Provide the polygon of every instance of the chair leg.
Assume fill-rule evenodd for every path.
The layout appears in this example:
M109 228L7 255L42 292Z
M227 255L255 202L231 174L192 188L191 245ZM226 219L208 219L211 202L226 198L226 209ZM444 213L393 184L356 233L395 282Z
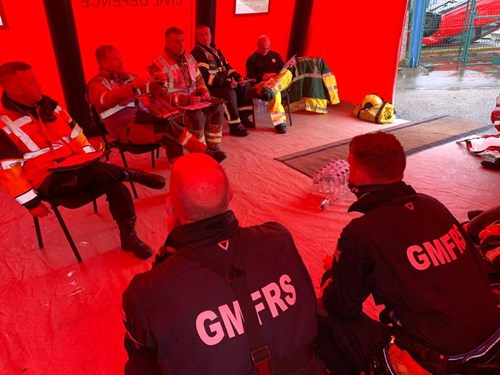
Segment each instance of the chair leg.
M34 220L34 224L37 238L39 249L43 249L44 247L42 236L40 228L39 220L38 218L34 216L33 218Z
M289 121L288 121L290 126L292 126L292 119L290 107L290 102L289 95L288 91L286 91L286 95L287 109L288 117Z
M151 157L152 167L154 170L155 166L155 151L153 150L151 150ZM158 148L157 151L159 150Z
M135 187L134 183L131 181L129 181L133 194L134 198L137 199L138 199L138 194ZM120 151L120 153L124 167L128 169L128 164L126 158L124 154L124 152Z
M63 219L57 207L58 206L52 206L52 209L62 229L71 248L78 262L78 263L82 263L82 259L79 252Z

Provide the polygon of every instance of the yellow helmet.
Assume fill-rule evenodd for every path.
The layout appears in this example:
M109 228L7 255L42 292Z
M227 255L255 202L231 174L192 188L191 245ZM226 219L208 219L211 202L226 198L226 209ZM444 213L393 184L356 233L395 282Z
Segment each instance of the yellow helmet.
M371 107L379 105L383 103L383 100L378 96L374 94L370 94L365 96L362 102L362 107L365 109L371 108Z

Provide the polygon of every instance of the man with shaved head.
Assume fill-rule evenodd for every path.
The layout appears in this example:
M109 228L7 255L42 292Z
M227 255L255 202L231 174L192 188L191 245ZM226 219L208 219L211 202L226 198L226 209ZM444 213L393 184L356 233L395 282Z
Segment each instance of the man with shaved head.
M204 154L190 154L179 159L172 169L168 207L170 233L164 245L171 255L155 262L156 266L150 271L136 276L122 296L127 329L126 346L129 357L125 370L125 374L154 373L177 374L324 374L323 366L310 346L317 333L316 300L310 278L294 244L291 234L280 224L271 222L251 227L241 227L233 212L228 208L231 194L227 176L219 164Z
M271 42L269 36L265 35L261 35L258 39L257 44L257 50L246 60L246 69L247 77L254 79L256 79L256 84L262 81L266 81L272 77L282 69L284 64L283 60L278 52L270 50L270 44Z

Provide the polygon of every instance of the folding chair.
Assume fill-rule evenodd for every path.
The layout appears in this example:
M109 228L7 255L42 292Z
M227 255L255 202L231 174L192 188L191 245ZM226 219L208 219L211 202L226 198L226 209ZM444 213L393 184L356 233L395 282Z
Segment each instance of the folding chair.
M156 157L159 157L159 150L162 145L158 143L137 145L137 144L122 143L116 140L109 141L106 136L107 132L105 126L101 121L98 114L93 105L90 105L90 111L92 119L99 130L102 138L105 144L106 149L110 150L114 149L118 150L125 168L128 168L128 163L125 154L126 152L137 155L147 153L151 153L151 160L152 168L155 169L155 150L156 152ZM130 184L135 200L138 196L134 183L130 180ZM110 160L108 156L106 160Z
M292 125L292 119L291 112L290 108L289 89L285 89L287 90L282 91L282 103L286 110L288 119L287 122L291 127ZM252 108L252 120L255 125L255 119L255 109L253 105Z

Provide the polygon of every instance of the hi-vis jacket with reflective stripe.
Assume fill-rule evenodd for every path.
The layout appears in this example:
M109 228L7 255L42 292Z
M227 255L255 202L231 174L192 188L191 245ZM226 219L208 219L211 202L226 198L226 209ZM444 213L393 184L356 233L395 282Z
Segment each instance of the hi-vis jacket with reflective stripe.
M292 72L293 76L289 95L290 99L290 109L294 111L302 109L318 113L327 113L327 103L335 104L339 103L338 89L336 79L323 59L316 57L298 57L293 65L289 70Z
M204 92L208 93L202 74L198 68L198 64L192 55L186 52L180 57L175 59L166 53L164 52L153 60L153 64L149 68L150 74L154 75L155 72L164 72L167 76L167 81L165 84L169 93L180 92L184 94L191 95L195 93L200 94ZM184 76L182 69L187 64L188 76Z
M198 66L208 87L229 87L231 78L239 79L241 76L227 61L221 51L216 47L197 45L191 52L192 56L198 61Z
M2 97L2 107L0 107L0 183L18 203L29 209L37 205L39 201L36 190L50 173L48 168L55 166L57 162L71 155L93 152L94 150L84 135L82 130L72 119L55 101L46 96L34 107L27 107L12 100L4 93Z
M88 83L87 88L89 101L95 108L101 119L105 119L126 108L135 107L134 99L135 95L131 83L136 76L130 73L125 72L115 76L100 68L99 74L92 78ZM123 88L118 91L117 88Z

